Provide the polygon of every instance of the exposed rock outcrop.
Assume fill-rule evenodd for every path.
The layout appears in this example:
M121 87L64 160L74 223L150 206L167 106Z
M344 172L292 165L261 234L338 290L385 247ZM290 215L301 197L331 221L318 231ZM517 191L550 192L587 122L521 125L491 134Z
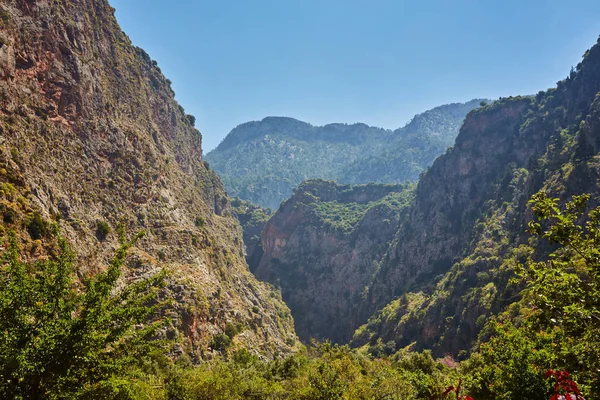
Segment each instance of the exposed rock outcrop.
M13 187L16 192L3 197L4 227L19 231L24 246L36 239L25 229L26 221L38 212L44 220L55 220L76 252L85 274L101 269L117 245L116 228L122 222L130 233L145 229L148 235L134 248L130 276L164 267L170 271L172 296L176 299L177 313L173 315L173 330L184 337L189 351L198 355L206 352L212 337L223 330L227 321L245 327L235 340L267 355L287 350L294 338L292 318L281 317L289 313L275 291L253 278L244 261L241 234L238 223L230 215L230 206L219 177L202 163L202 136L191 124L182 107L176 103L170 84L153 60L141 49L134 47L119 27L107 0L37 1L11 0L0 3L0 181ZM96 235L101 221L106 235ZM23 218L9 219L10 209Z

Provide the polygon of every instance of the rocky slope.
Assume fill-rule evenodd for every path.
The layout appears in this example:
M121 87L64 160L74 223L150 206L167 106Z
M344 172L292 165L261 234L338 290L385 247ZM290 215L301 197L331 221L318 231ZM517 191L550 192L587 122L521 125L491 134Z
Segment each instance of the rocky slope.
M479 106L481 100L473 100L467 103L456 103L435 108L418 115L405 127L392 131L360 124L333 124L317 127L291 118L269 117L259 121L245 123L233 129L217 148L206 155L206 159L221 176L229 194L276 210L283 200L289 198L294 188L302 181L313 178L332 180L346 184L363 184L371 182L396 183L416 180L421 172L431 164L435 158L452 145L466 114L472 109Z
M327 190L332 196L312 195L311 186L303 187L279 210L267 225L261 240L264 251L256 276L279 285L297 321L297 329L302 340L312 336L344 341L352 329L358 327L352 339L353 346L364 346L375 354L390 353L407 346L418 349L432 348L435 355L453 354L460 357L470 350L486 321L519 300L520 287L512 282L515 268L528 257L544 257L550 249L532 242L525 230L531 215L527 202L535 192L544 190L563 201L575 194L593 193L593 203L599 203L600 166L600 43L585 53L584 60L556 87L532 96L504 98L470 112L460 130L454 146L436 160L419 181L412 197L406 197L406 204L393 212L398 225L394 233L382 228L381 219L358 216L360 223L350 224L351 239L345 239L330 227L353 216L347 207L329 207L326 218L319 218L314 210L320 203L343 204L345 189ZM379 189L370 192L367 185L364 195L375 194ZM372 221L373 225L362 226L363 221ZM344 290L349 287L353 289L346 296ZM369 242L369 235L377 239Z
M532 215L527 206L528 198L541 189L563 200L575 194L590 193L597 204L600 170L600 113L600 42L586 53L582 62L555 88L540 92L535 96L503 99L469 114L457 138L455 147L438 159L420 181L415 194L415 201L383 261L368 295L363 316L368 315L387 303L386 307L371 318L369 324L358 330L353 342L357 345L391 342L396 349L414 342L418 348L432 348L439 354L450 352L456 354L469 349L487 318L503 310L518 298L519 288L510 282L515 266L529 255L542 256L533 252L533 244L524 230Z
M230 215L230 205L220 180L202 161L201 135L191 124L192 120L176 102L169 83L153 60L141 49L134 47L119 27L107 0L40 1L11 0L0 3L0 164L2 235L9 229L18 231L24 250L32 257L42 257L49 239L48 221L55 221L76 252L84 275L101 269L117 244L116 226L122 222L130 233L145 229L148 235L134 249L127 276L132 277L165 268L170 272L170 295L176 299L171 335L180 335L187 351L196 355L206 354L214 336L221 334L229 321L243 329L234 341L234 345L246 345L266 355L287 350L294 338L292 318L276 292L253 278L244 261L241 233L238 223Z
M297 326L297 333L302 340L307 341L312 338L327 339L340 343L347 342L358 322L357 307L378 266L374 260L382 256L393 237L405 208L410 202L412 191L410 185L390 185L374 184L353 186L336 184L329 181L311 180L302 183L291 198L285 202L269 221L264 229L261 239L261 246L264 251L254 274L259 278L272 283L281 289L283 298L289 306Z

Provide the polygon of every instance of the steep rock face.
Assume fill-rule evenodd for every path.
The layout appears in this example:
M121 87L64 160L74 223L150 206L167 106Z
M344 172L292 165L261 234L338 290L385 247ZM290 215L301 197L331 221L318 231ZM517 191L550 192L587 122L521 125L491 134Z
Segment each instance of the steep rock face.
M294 188L302 181L315 178L332 180L346 184L365 184L370 182L399 183L416 180L421 172L453 143L466 114L481 103L479 99L464 103L458 103L441 106L417 115L405 127L392 131L360 124L330 124L323 126L314 126L291 118L279 117L268 117L260 121L249 122L234 128L218 147L205 157L222 177L229 194L276 210L282 201L290 196Z
M306 342L311 338L328 339L337 342L347 342L357 324L357 306L377 267L376 256L382 256L395 232L403 210L411 200L411 188L405 185L379 185L375 184L354 186L338 185L332 182L316 180L303 182L291 198L286 201L268 222L261 237L261 244L264 252L255 273L258 278L272 283L280 288L284 299L289 306L296 322L298 336Z
M453 148L437 160L419 183L414 204L406 221L401 227L397 237L402 238L387 256L379 275L386 284L384 288L374 290L373 294L376 304L378 296L391 298L398 295L410 287L447 271L455 259L460 256L464 245L469 240L474 222L482 214L484 203L493 196L497 180L505 175L507 166L513 163L517 168L525 166L532 154L539 153L544 149L545 138L531 135L520 138L515 133L522 121L518 117L527 111L531 101L527 98L511 99L489 111L469 115ZM397 293L385 293L393 288ZM386 285L395 281L398 285Z
M456 353L469 349L487 318L499 312L519 298L519 287L511 284L515 266L530 256L546 256L534 252L524 228L531 215L526 201L540 189L564 200L575 194L593 193L593 202L598 203L599 126L598 111L600 84L600 43L585 54L583 60L566 80L559 82L557 87L530 97L501 99L492 105L475 110L469 114L456 140L456 145L436 161L420 181L415 193L415 202L399 230L369 291L363 313L365 317L387 304L370 318L369 323L358 330L354 338L355 345L393 342L391 348L400 348L415 342L418 348L433 348L437 354Z
M19 220L6 217L10 213L21 215L26 222L37 212L45 219L58 221L61 232L71 243L87 273L101 269L116 246L116 226L122 222L131 233L144 229L149 233L134 250L131 275L143 274L162 266L170 271L172 295L177 301L173 322L175 334L185 335L189 350L197 354L205 353L213 336L222 331L227 321L246 327L236 340L266 354L288 349L286 342L294 339L292 318L281 318L288 310L271 289L256 281L244 264L240 225L230 216L229 203L219 178L202 163L201 136L175 101L169 82L143 50L134 47L120 29L106 0L46 1L12 0L0 4L0 181L13 187L2 192L3 229L18 230L24 246L36 238ZM101 222L110 229L105 241L97 234Z
M232 214L239 222L242 228L243 236L243 240L246 252L246 260L250 268L251 272L255 271L262 256L263 252L262 246L260 242L261 235L267 223L271 216L271 211L238 198L232 199Z

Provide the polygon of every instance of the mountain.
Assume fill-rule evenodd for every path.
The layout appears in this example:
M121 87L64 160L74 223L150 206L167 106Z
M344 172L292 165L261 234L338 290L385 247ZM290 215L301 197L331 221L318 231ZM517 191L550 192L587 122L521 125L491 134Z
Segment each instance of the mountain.
M52 256L50 226L54 223L76 252L80 279L104 269L118 244L117 227L123 224L131 235L144 229L147 234L131 251L126 279L131 280L162 268L169 271L168 296L174 300L167 337L181 339L180 349L197 358L212 353L211 343L230 323L242 329L232 343L266 355L290 351L295 335L288 309L272 288L255 280L245 263L241 232L220 179L202 160L202 136L193 126L193 120L174 99L174 93L155 62L141 49L133 46L116 22L113 8L104 0L78 0L69 2L5 1L0 5L0 178L1 243L5 243L8 231L16 231L24 259L33 260Z
M480 106L485 100L476 99L466 103L457 103L440 106L417 115L405 126L394 131L387 144L383 144L375 154L362 156L345 168L339 180L341 182L355 184L372 182L387 183L399 183L407 180L412 181L418 180L420 174L453 144L466 115L473 109Z
M309 180L301 184L290 199L285 202L265 226L261 239L262 256L254 272L259 279L268 281L281 288L283 298L292 311L299 337L307 342L312 338L329 339L339 343L347 342L351 337L357 322L358 308L365 290L370 284L377 266L372 260L383 256L396 231L399 220L412 198L412 185L373 184L363 185L339 185L331 181Z
M538 258L546 257L552 248L538 246L525 231L533 215L527 203L534 193L542 191L563 201L582 193L592 193L592 205L598 204L600 135L599 93L600 89L600 42L585 53L581 63L556 87L533 96L506 98L470 113L458 136L454 147L438 159L420 181L415 194L415 202L382 262L365 304L367 314L404 294L423 292L427 294L422 303L409 312L397 306L385 323L375 317L368 328L370 340L393 338L399 348L414 340L419 348L432 348L441 354L448 351L456 354L468 348L478 334L486 319L504 309L519 297L519 287L511 283L515 267L529 255Z
M413 181L432 163L434 159L452 145L466 114L483 101L478 99L465 103L457 103L438 107L416 116L405 127L392 131L360 124L331 124L319 127L290 118L280 117L268 117L260 121L249 122L234 128L218 147L207 154L205 158L222 177L227 192L231 195L271 209L277 209L282 201L290 197L294 188L302 181L313 178L332 180L347 184L357 184L373 182L388 183L402 183L408 180Z
M315 218L303 211L306 207L298 192L277 211L265 228L261 242L265 251L256 275L279 285L297 321L296 328L302 339L312 336L344 340L348 331L357 328L352 341L353 346L368 348L373 354L392 353L408 346L412 349L431 349L437 357L449 354L462 357L470 351L487 320L506 310L520 299L521 286L513 282L516 267L530 256L537 260L547 258L553 247L534 241L525 231L533 216L527 201L540 190L563 201L576 194L592 193L592 205L597 205L600 180L600 42L586 52L582 62L556 87L535 95L504 98L469 112L454 144L421 177L413 193L394 215L398 225L391 239L380 226L374 230L361 224L351 225L349 231L356 238L381 233L376 245L357 246L354 240L341 241L326 221L342 221L355 214L344 207L337 208L325 205L343 203L345 189L326 198L307 195L312 209L319 209L321 202L328 211L327 220ZM357 265L368 267L369 278L357 275L352 263L360 259ZM315 291L318 306L310 307L305 304ZM354 288L343 304L340 295L346 287ZM317 322L328 318L336 325L335 330ZM355 285L366 284L358 297ZM345 312L332 313L341 303ZM518 315L518 308L512 307L512 315ZM332 294L330 298L321 297L321 293Z

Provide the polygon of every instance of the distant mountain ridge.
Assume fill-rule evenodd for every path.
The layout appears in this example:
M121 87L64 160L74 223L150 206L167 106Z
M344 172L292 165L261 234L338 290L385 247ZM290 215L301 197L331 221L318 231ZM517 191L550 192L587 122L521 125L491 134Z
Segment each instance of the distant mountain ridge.
M218 147L204 156L213 169L220 174L229 194L265 207L277 209L282 201L290 197L294 188L306 179L323 179L356 184L372 182L389 183L400 183L414 180L441 154L452 144L467 113L481 104L481 98L464 103L454 103L434 108L416 116L405 126L394 131L358 123L350 124L338 123L316 126L288 117L267 117L260 121L247 122L234 128Z
M290 117L268 116L259 121L252 121L241 124L234 128L218 146L218 150L223 150L233 147L242 142L252 140L266 135L270 131L274 133L279 133L300 139L324 140L333 142L338 141L354 141L358 143L365 141L369 137L365 134L365 130L370 135L376 133L384 134L393 132L388 129L373 127L363 123L343 124L345 123L333 123L322 126L316 126ZM283 127L285 127L285 131L277 131ZM348 138L348 134L353 135Z

